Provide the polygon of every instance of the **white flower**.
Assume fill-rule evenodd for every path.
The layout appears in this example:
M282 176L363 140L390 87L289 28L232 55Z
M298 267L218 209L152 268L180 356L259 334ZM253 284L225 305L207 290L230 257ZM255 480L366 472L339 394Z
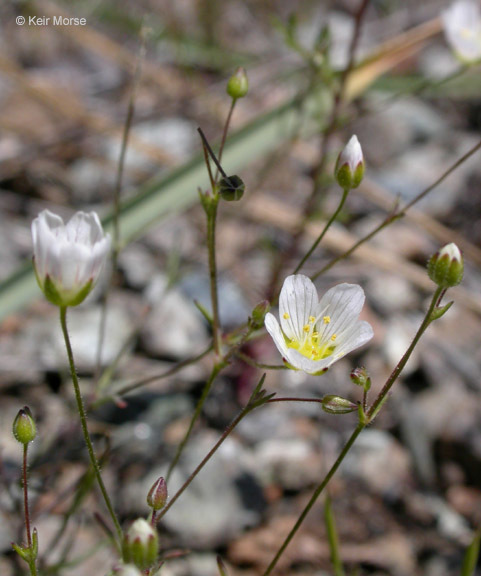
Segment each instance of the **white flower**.
M65 225L62 218L44 209L32 223L32 232L34 255L34 266L38 283L48 300L59 306L75 306L84 300L97 280L101 271L110 249L110 236L104 234L100 221L96 213L77 212Z
M335 176L340 186L346 190L358 187L364 175L365 167L364 159L362 149L357 136L353 135L338 157L335 169Z
M452 4L449 8L442 12L441 16L445 34L447 41L460 59L466 62L474 62L481 59L481 13L480 8L477 2L469 0L458 0Z
M281 291L279 306L280 322L270 313L266 314L265 325L285 362L292 367L310 374L319 374L326 371L330 365L350 352L364 344L372 338L373 330L369 323L358 319L365 300L364 292L360 286L344 283L336 286L327 291L319 302L315 286L309 278L303 275L292 275L286 278Z

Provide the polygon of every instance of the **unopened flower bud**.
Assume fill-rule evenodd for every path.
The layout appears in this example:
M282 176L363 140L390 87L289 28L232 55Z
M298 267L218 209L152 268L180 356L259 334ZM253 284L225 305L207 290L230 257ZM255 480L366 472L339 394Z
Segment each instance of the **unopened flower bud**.
M147 503L153 510L158 511L162 509L165 505L167 501L168 495L167 485L163 477L159 477L159 478L152 486L147 496Z
M231 176L222 178L219 185L219 194L224 200L229 201L239 201L242 197L244 193L245 189L245 185L241 178L235 174Z
M463 258L459 249L456 244L450 243L442 248L431 257L428 263L428 274L432 281L442 288L447 288L455 286L459 284L463 278L464 268Z
M17 441L25 445L33 441L36 436L36 425L30 410L26 405L24 408L19 411L13 422L13 433Z
M124 557L127 562L135 564L140 570L144 570L152 566L157 559L158 551L158 535L156 530L143 518L138 518L131 526L125 536L124 541Z
M371 385L371 379L365 367L357 367L351 372L350 377L352 382L357 385L363 387L366 391L370 389Z
M246 72L244 68L239 67L236 72L229 79L227 85L226 90L229 96L235 100L243 97L247 95L248 89L248 80Z
M365 170L365 163L361 147L357 136L353 135L345 147L338 156L335 169L335 176L338 183L344 190L349 190L358 187L363 178Z
M256 305L252 311L251 315L249 318L249 326L253 329L257 329L261 328L264 324L266 314L270 311L270 304L266 299Z
M140 571L135 565L131 564L126 564L116 568L113 572L115 576L142 576L141 572Z
M322 409L326 412L330 414L344 414L352 412L358 409L357 405L350 401L344 398L334 395L327 395L322 398Z

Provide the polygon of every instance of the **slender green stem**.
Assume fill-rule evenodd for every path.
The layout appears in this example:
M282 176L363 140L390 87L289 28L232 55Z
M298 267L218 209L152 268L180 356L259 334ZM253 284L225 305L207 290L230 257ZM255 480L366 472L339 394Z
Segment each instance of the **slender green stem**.
M337 470L357 438L366 425L373 420L382 406L391 388L405 366L418 342L425 331L434 318L433 313L444 293L445 289L438 287L433 296L431 303L421 324L411 344L389 377L363 420L359 421L358 425L352 434L335 462L322 481L315 490L311 498L281 546L266 570L262 576L268 576L275 567L279 559L302 524L307 515Z
M230 124L234 110L237 100L236 98L232 98L231 104L229 110L223 130L222 138L221 143L219 149L218 156L219 164L221 163L223 151L225 144ZM217 183L219 174L219 170L217 167L214 181Z
M157 515L156 520L159 521L168 511L192 482L218 449L228 436L239 423L252 409L249 402L246 407L238 414L225 430L224 432L217 442L191 474L165 507Z
M181 442L178 447L175 455L170 465L166 475L167 484L175 468L188 441L192 432L194 426L201 413L206 400L211 389L212 385L223 366L222 364L215 364L207 381L202 392L202 394L198 401L193 415L189 424L189 426Z
M349 189L345 189L343 193L341 200L336 210L332 215L315 241L296 267L292 274L297 274L301 269L305 263L320 243L324 237L326 233L332 224L336 219L343 207L349 193Z
M290 397L274 397L266 402L266 403L289 402L296 402L313 403L317 403L322 405L322 399L318 398L312 398Z
M341 74L339 84L333 95L333 107L321 137L319 159L313 171L311 192L303 207L301 219L287 249L277 260L274 264L268 288L267 299L272 300L278 296L281 273L285 262L290 260L296 253L299 242L302 236L309 217L316 205L319 194L323 186L321 178L327 165L330 142L338 126L338 122L343 103L348 78L353 68L363 20L369 0L362 0L354 18L354 28L348 53L349 57L347 65Z
M25 523L28 547L31 548L32 544L31 531L30 523L29 504L28 499L27 468L28 462L27 458L28 452L28 442L23 445L23 456L22 477L23 485L24 501L24 505Z
M323 267L310 278L314 280L332 268L336 264L349 256L363 244L371 239L385 228L396 221L404 217L409 209L420 201L448 177L453 172L477 152L481 149L481 141L480 141L457 160L437 179L433 183L423 190L401 209L395 210L391 213L387 215L385 219L373 230L354 244L351 248L342 254L333 258Z
M271 562L266 570L263 574L263 576L267 576L272 573L278 561L302 524L304 520L331 479L337 470L352 446L361 432L364 428L366 424L359 423L342 450L335 462L322 481L317 487L308 503Z
M212 311L213 346L215 352L218 358L221 354L220 343L220 326L218 300L217 271L216 258L216 223L218 203L218 196L213 196L207 215L207 242L209 269L210 287Z
M22 481L23 483L24 507L25 524L27 539L27 545L31 553L30 559L28 561L29 568L31 576L37 576L36 561L36 557L34 557L32 549L32 538L29 507L28 492L28 443L23 445Z
M134 115L136 93L141 74L141 67L142 61L145 55L145 35L142 28L141 33L141 42L136 61L134 74L132 82L126 117L123 128L120 153L117 168L113 199L113 245L111 261L112 265L109 281L109 285L103 296L101 306L101 314L99 328L99 337L96 362L95 381L100 377L102 356L105 337L109 292L112 284L112 280L116 270L120 248L120 202L126 155L131 127Z
M394 213L396 214L391 214L386 217L381 224L353 245L350 249L338 256L332 259L315 274L311 275L311 279L314 280L332 268L334 265L348 257L363 244L367 242L385 228L397 220L403 217L405 213Z
M366 416L369 422L373 420L385 400L388 393L404 368L420 338L433 320L432 314L438 303L445 291L445 289L438 287L434 294L427 312L412 342L399 362L396 366L371 406Z
M91 464L107 508L115 527L119 541L118 544L121 545L123 535L121 527L115 513L109 496L101 476L100 468L96 458L94 450L87 427L87 419L79 384L71 345L67 327L67 307L60 307L60 321L67 351L72 381L74 389L81 425Z
M328 538L332 564L334 569L334 576L345 576L339 549L339 541L335 519L332 509L332 501L328 493L325 498L324 507L324 516Z
M243 352L238 351L235 355L241 360L250 366L265 370L285 370L290 369L283 365L275 365L260 363L255 360L246 354L242 353Z
M171 376L177 373L188 366L196 363L209 354L212 349L212 345L210 345L197 355L188 358L179 362L170 368L159 374L152 375L126 385L119 389L112 395L108 395L100 398L92 404L92 408L96 408L115 398L117 398L153 382L155 382Z

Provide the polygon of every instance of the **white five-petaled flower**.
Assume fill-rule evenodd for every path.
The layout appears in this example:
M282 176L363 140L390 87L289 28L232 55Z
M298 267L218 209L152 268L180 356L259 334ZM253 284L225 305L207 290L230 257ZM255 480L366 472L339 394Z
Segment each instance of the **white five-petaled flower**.
M300 274L287 277L281 290L279 305L280 324L271 313L267 314L265 320L266 329L272 337L285 362L292 367L310 374L319 374L326 371L330 365L350 352L364 344L372 338L373 330L369 323L358 319L365 300L364 292L360 286L345 283L337 285L326 292L320 301L315 286L308 277Z
M365 165L362 149L357 136L353 135L339 155L336 163L335 174L337 180L340 186L346 190L358 187L361 182L364 175Z
M110 236L104 234L100 221L96 213L77 212L65 225L61 217L45 209L32 223L32 232L34 255L34 267L38 283L48 300L54 304L61 307L78 305L82 302L91 290L98 278L110 249Z
M447 41L460 59L466 62L474 62L481 59L481 11L478 3L472 0L458 0L452 4L449 8L442 12L442 21L445 34Z

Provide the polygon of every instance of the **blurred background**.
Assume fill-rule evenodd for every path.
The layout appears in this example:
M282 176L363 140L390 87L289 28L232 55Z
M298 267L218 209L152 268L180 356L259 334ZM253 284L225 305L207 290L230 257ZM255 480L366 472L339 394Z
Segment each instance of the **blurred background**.
M302 272L313 274L377 226L397 203L409 202L480 141L481 82L478 67L463 69L444 40L439 15L448 1L371 0L362 23L357 62L370 61L352 70L345 96L349 100L330 139L320 193L296 254L283 260L309 194L341 69L347 65L358 0L336 1L145 0L65 2L5 0L0 7L0 483L0 573L5 576L27 573L9 544L22 539L21 451L10 431L17 410L28 403L37 420L39 435L31 450L30 487L33 523L39 531L42 574L107 574L114 558L94 513L104 508L89 476L86 454L77 420L56 308L41 299L32 272L30 222L44 207L67 217L76 210L98 210L109 230L124 128L130 101L134 108L122 181L121 248L109 298L105 344L100 369L97 360L101 296L109 275L81 307L71 310L69 323L83 392L92 410L89 425L104 461L105 478L124 524L148 512L144 499L152 483L165 472L186 429L213 362L209 355L168 377L153 378L210 347L209 329L193 301L209 307L205 216L198 202L197 187L208 187L197 127L217 146L230 105L225 83L240 65L247 69L250 93L236 104L223 164L227 173L238 173L247 185L241 202L221 204L218 223L220 317L226 334L242 326L254 305L268 294L274 269L281 264L281 278L291 272L340 201L340 191L332 176L336 156L353 133L359 137L367 163L366 180L349 196L340 217ZM427 258L444 243L457 242L466 258L465 280L448 294L456 302L447 315L428 330L375 424L364 432L329 488L347 575L455 576L481 517L481 246L480 153L462 164L401 219L315 281L321 294L339 281L362 284L367 298L363 316L376 331L372 344L340 361L322 378L284 370L268 372L265 388L282 396L319 397L330 392L358 401L360 393L348 378L353 367L367 365L377 391L412 340L434 287L424 271ZM357 422L355 415L331 416L313 404L278 403L249 414L161 524L161 548L169 557L161 571L164 576L214 576L216 554L222 554L232 574L252 576L263 572ZM253 363L282 363L268 335L251 341L217 380L195 432L168 488L172 495L204 456L247 399L262 373ZM318 502L279 564L277 574L332 575L322 504ZM111 394L152 375L152 381L118 401Z

